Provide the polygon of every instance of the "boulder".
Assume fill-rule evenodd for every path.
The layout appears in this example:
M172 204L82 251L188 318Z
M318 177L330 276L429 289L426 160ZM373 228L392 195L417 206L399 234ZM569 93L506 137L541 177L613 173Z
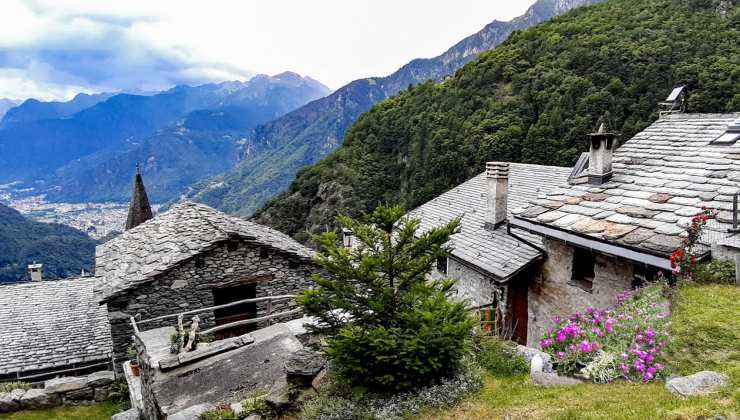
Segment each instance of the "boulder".
M531 376L533 384L537 386L549 387L554 386L570 386L577 385L582 383L582 381L575 378L568 377L564 376L560 376L556 373L538 372L534 372Z
M30 409L30 410L51 408L61 404L61 399L58 394L53 393L49 393L44 389L30 389L24 394L20 400L21 409Z
M208 403L204 403L191 406L174 414L167 416L167 420L199 420L201 414L214 408L214 406Z
M309 349L301 349L292 354L287 360L285 364L286 372L288 376L299 377L307 377L314 378L326 365L326 358L324 354L319 352L313 351Z
M68 392L64 394L64 401L76 402L85 401L90 401L94 399L94 388L85 387L80 389Z
M61 393L78 390L83 388L86 386L87 380L85 377L62 377L51 379L46 381L44 387L48 393Z
M331 379L328 372L329 371L328 367L317 374L313 379L311 383L312 387L316 390L320 392L326 389L331 386Z
M517 345L515 349L517 354L524 358L526 363L531 366L533 357L537 355L542 359L542 372L549 373L554 371L550 355L535 348L523 346L524 345Z
M120 413L114 414L111 418L111 420L138 420L141 418L139 410L135 408L130 409Z
M702 371L688 376L672 378L666 382L666 388L675 395L684 396L704 395L715 392L728 385L729 381L727 375L712 371Z
M11 412L16 411L20 409L20 402L26 391L21 389L15 389L8 393L0 393L0 412Z
M278 379L272 386L269 393L265 397L265 401L267 405L279 412L288 409L291 405L291 388L284 377Z
M105 401L108 397L110 392L110 387L108 386L102 386L104 387L100 387L94 388L94 401L99 402Z
M91 387L99 387L108 385L114 382L115 378L114 372L110 371L101 371L90 374L86 378L86 386Z

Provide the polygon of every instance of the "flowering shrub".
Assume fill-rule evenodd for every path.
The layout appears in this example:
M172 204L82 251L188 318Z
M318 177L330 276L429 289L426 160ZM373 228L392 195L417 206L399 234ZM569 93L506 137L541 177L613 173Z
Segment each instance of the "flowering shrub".
M686 278L691 278L698 259L693 254L693 249L701 236L703 228L709 220L716 218L717 214L716 210L707 208L706 206L701 206L702 212L691 219L691 224L686 228L687 235L683 240L681 246L672 252L670 259L671 268L675 274L681 273Z
M596 382L609 382L620 377L635 381L650 381L664 373L663 352L668 340L669 304L664 295L663 285L655 283L641 289L625 291L617 296L617 307L613 310L587 308L584 313L577 312L566 319L554 318L555 327L550 328L539 343L542 349L552 356L556 369L563 374L586 376Z

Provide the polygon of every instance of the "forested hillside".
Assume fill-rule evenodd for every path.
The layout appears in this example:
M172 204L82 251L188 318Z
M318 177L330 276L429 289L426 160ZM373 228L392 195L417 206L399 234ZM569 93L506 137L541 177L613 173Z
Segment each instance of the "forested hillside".
M12 208L0 204L0 282L28 280L27 265L36 261L43 264L44 277L48 279L61 278L80 275L82 268L91 273L94 267L95 242L82 232L70 227L58 224L51 224L36 222L28 219Z
M486 161L494 160L570 166L585 148L587 135L601 116L606 114L612 128L620 132L623 141L657 119L657 105L677 83L686 83L690 89L689 112L740 111L740 20L736 0L611 0L606 3L576 10L551 21L513 35L497 49L482 54L443 83L429 82L412 88L373 107L347 133L343 146L322 162L302 170L288 191L266 205L255 218L305 241L307 231L316 232L332 226L337 213L357 215L385 202L416 206L482 171Z
M312 102L280 118L258 127L249 135L242 148L242 160L235 168L223 174L204 181L194 186L188 194L191 199L205 203L225 211L249 217L268 200L286 189L301 168L316 163L328 155L341 144L346 131L358 118L375 104L396 94L410 85L422 83L428 80L442 80L473 59L480 53L494 48L507 39L513 31L528 28L574 8L600 2L605 0L537 0L524 14L507 22L493 21L480 31L464 39L439 56L433 58L415 59L388 76L355 80L326 97Z

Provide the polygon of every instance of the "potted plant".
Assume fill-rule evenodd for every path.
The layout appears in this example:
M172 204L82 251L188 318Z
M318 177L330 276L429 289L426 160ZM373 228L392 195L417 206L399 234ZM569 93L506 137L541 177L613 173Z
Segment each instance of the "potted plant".
M130 360L130 366L133 376L138 377L140 374L140 367L138 361L138 355L136 350L133 345L128 348L128 356Z

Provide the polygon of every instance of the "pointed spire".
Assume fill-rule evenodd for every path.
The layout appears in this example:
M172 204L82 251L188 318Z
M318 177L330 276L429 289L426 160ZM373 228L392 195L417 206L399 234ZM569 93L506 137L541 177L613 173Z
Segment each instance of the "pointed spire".
M127 230L131 229L145 222L153 217L152 211L149 202L141 175L140 167L137 162L136 169L136 173L134 183L134 187L130 204L128 216L125 228Z

